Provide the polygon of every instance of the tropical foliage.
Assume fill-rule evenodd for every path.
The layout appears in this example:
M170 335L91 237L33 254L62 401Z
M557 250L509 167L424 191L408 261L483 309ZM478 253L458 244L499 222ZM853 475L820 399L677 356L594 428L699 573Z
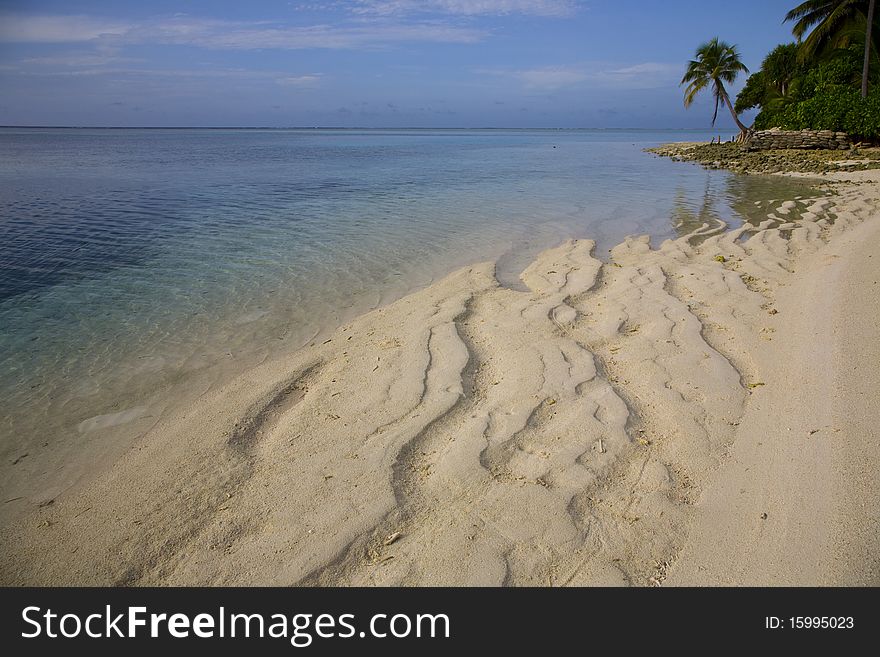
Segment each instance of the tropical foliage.
M876 53L875 47L878 30L875 12L877 0L807 0L790 11L786 16L785 21L794 21L793 33L801 45L799 56L802 61L807 61L831 50L848 47L851 42L860 40L863 45L863 65L861 83L861 92L863 97L867 95L872 52ZM809 36L803 38L809 30Z
M805 76L802 87L793 101L783 106L767 106L756 116L755 127L761 130L776 126L788 129L814 129L841 130L859 138L872 139L880 137L880 88L873 88L865 99L861 96L859 88L852 81L854 76L858 76L858 66L852 63L858 58L851 58L849 62L842 57L818 65Z
M766 107L772 104L779 105L797 94L799 81L806 69L805 65L798 60L799 47L796 43L779 45L765 57L759 71L751 75L747 80L746 85L736 98L735 110L738 114L756 107Z
M847 47L852 43L854 37L864 44L865 22L869 6L869 0L807 0L788 12L784 20L794 22L792 30L793 34L801 45L800 55L801 61L807 61L833 49Z
M699 92L707 88L711 89L715 101L712 125L716 122L720 104L725 103L742 133L748 130L740 121L731 102L725 83L732 84L740 72L749 73L742 61L736 47L720 41L717 37L697 48L695 59L689 62L686 72L681 81L681 85L686 85L684 100L685 107L689 107Z
M778 127L786 129L827 129L844 131L857 138L877 140L880 136L880 63L876 46L880 41L880 16L874 9L875 0L807 0L788 12L786 20L793 22L793 33L798 42L779 45L766 56L760 69L748 78L745 86L737 96L734 111L740 113L753 108L759 109L754 126L757 130Z

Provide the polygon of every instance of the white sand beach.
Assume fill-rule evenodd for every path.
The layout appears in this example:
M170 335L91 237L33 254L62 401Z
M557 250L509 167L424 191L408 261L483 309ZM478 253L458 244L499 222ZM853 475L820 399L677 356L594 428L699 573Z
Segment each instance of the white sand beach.
M330 337L287 358L271 360L165 415L131 449L87 481L25 515L6 518L0 545L0 580L3 584L246 585L880 585L880 521L875 508L880 482L880 374L880 176L871 171L834 175L854 181L835 185L836 194L815 199L779 199L759 230L712 225L652 247L646 238L629 238L600 260L588 240L570 241L543 253L521 276L527 292L499 286L492 263L479 263L342 326Z

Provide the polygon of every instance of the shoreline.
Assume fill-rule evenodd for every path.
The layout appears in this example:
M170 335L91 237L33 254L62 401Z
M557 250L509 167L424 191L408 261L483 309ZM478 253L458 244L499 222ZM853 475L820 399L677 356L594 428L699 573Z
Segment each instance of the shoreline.
M876 391L880 382L871 367L880 346L880 333L873 324L880 299L876 253L880 245L880 223L875 219L866 221L838 236L796 270L795 278L778 298L779 315L789 318L782 328L784 339L758 353L766 362L764 382L741 420L730 458L706 492L688 544L670 576L671 585L711 585L876 586L880 581L880 548L877 517L867 508L880 494L876 473L880 463L876 440L877 430ZM764 394L771 389L780 389L782 394Z
M783 175L796 177L804 175L826 177L833 181L838 175L859 171L868 171L880 168L880 147L853 146L844 150L806 149L753 150L739 144L731 142L717 144L698 142L673 142L644 150L646 152L678 162L690 162L697 163L709 169L724 169L738 173Z
M540 254L521 276L525 291L500 286L491 263L476 264L346 323L322 343L257 366L162 419L113 466L93 481L16 522L3 533L0 578L3 584L391 584L634 585L736 583L781 584L878 583L876 533L852 499L854 490L877 490L856 456L848 444L829 443L821 430L803 443L781 442L768 462L754 449L759 429L791 390L776 368L822 356L845 390L868 394L844 368L853 360L851 333L830 357L805 330L810 318L870 317L859 302L827 314L799 309L809 293L809 308L821 308L835 289L821 267L828 256L832 267L855 266L852 259L879 243L880 176L871 171L848 176L869 181L859 187L841 182L834 197L781 202L761 229L709 226L651 249L646 238L628 238L600 262L589 240L572 240ZM854 440L873 426L869 408L837 401L824 424L846 424ZM846 488L847 495L827 501L817 518L784 504L792 489L806 501ZM834 393L818 370L803 405L787 409L791 416ZM798 557L796 541L813 541L815 566L804 573L786 559ZM784 458L811 476L810 463L832 459L834 467L807 478L791 475ZM753 490L741 507L730 503L745 482ZM736 548L721 556L719 537L737 536ZM842 287L866 273L860 270L832 279ZM784 218L799 202L806 216L797 223ZM821 294L798 278L803 271L823 285ZM858 573L857 554L874 558ZM791 333L802 346L783 350ZM732 571L734 555L750 557ZM841 536L860 536L847 546Z
M687 138L669 133L611 137L570 135L565 145L551 136L501 134L472 140L462 133L447 145L414 136L401 137L402 150L379 148L389 137L369 137L378 169L338 186L334 166L363 151L364 136L341 142L323 136L312 141L278 136L280 148L320 147L321 162L305 182L290 173L299 166L293 157L286 173L257 156L262 140L243 139L243 156L255 167L240 169L234 178L243 182L208 200L187 185L185 168L175 157L175 139L153 143L145 133L131 134L132 148L121 148L119 139L98 140L88 154L93 165L130 160L132 167L107 167L105 174L129 181L118 192L97 195L94 207L85 200L105 175L84 178L69 221L50 221L52 237L40 234L40 221L24 221L11 261L25 264L4 288L22 290L0 303L0 323L7 324L0 346L9 373L2 384L3 492L0 524L15 512L28 513L92 477L98 461L110 465L172 407L187 403L265 360L282 356L372 309L469 264L497 258L496 276L516 287L519 274L540 251L573 236L596 238L604 252L629 233L646 232L663 237L673 235L670 212L700 206L706 187L719 188L717 214L737 218L736 199L761 196L769 184L737 189L726 174L688 170L644 156L640 149L664 138ZM28 274L26 262L40 259L40 240L59 240L57 233L82 234L82 249L69 243L76 272L59 273L57 284L42 285L42 264ZM154 236L135 190L142 176L152 176L150 163L156 156L170 163L156 177L165 227ZM61 161L45 177L37 166L9 174L28 188L48 183L39 194L63 204L70 202L53 178L80 175L70 161ZM91 258L115 223L131 227L117 248L139 261L133 267ZM218 185L226 185L225 160L208 157L219 139L188 141L206 162L205 176ZM543 180L523 170L530 160L506 168L508 152L526 152L545 173ZM67 139L56 136L24 140L34 147L34 163ZM212 227L215 202L220 231L194 229L203 220ZM34 211L25 193L21 210L27 217ZM266 197L257 192L264 186L280 192ZM46 269L68 272L67 265L55 263ZM632 168L638 173L628 179L617 173ZM240 245L227 254L223 244ZM299 216L310 217L300 231Z

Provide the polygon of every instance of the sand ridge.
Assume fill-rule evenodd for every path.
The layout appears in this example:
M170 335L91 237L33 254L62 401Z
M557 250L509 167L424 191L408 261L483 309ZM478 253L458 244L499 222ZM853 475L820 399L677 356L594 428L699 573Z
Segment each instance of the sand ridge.
M476 264L341 327L327 341L255 368L163 419L108 471L83 488L8 524L3 534L0 579L4 584L455 585L653 585L688 583L835 583L844 575L825 555L841 550L833 499L806 521L795 505L758 510L772 495L785 499L793 486L802 499L835 489L831 447L817 438L806 452L783 434L763 435L768 416L784 424L800 407L783 403L794 383L774 374L787 359L805 359L818 337L787 350L778 348L805 320L792 318L806 291L799 272L815 270L846 235L875 227L880 188L871 177L866 184L838 187L832 196L773 202L761 227L711 224L652 249L646 237L632 237L612 250L608 263L596 258L590 240L572 240L543 253L521 274L527 292L499 286L491 263ZM769 440L799 467L769 467L756 475L739 452ZM802 570L784 560L793 543L816 540L815 563ZM763 569L735 568L718 554L727 535L737 537L727 555L765 559ZM731 508L730 494L745 481L755 503ZM780 519L798 531L771 529Z

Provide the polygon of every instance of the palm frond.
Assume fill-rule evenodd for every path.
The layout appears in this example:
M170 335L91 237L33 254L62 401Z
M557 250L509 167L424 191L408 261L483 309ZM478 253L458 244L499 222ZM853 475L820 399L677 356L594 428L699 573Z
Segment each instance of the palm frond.
M868 4L868 0L807 0L787 13L784 21L796 21L791 31L801 45L798 55L799 61L803 62L813 58L822 50L829 47L837 47L845 44L841 41L840 32L850 23L865 15Z
M692 104L697 94L708 86L709 82L707 78L693 81L685 90L684 100L684 104L686 108Z
M741 60L741 56L735 45L727 44L716 37L698 46L695 58L689 61L680 84L686 86L684 94L684 104L686 108L692 104L697 94L711 85L714 101L712 125L715 125L721 103L727 98L724 83L732 84L740 73L748 73L748 69ZM734 111L734 118L741 127L738 118Z

